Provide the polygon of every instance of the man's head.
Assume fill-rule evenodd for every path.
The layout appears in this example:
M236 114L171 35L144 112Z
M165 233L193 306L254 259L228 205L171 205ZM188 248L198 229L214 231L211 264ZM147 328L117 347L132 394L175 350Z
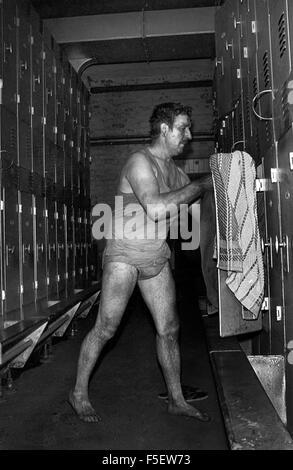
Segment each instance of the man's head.
M154 139L163 138L172 156L181 153L187 141L191 139L191 134L190 130L191 124L191 116L192 112L191 107L183 105L179 103L168 102L170 103L163 103L156 106L150 119L151 131L151 137Z

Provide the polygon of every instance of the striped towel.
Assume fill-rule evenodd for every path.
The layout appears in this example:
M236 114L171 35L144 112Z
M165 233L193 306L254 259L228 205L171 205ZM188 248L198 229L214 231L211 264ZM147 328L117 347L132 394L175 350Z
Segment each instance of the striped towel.
M257 319L261 308L264 294L264 271L257 216L257 205L255 183L256 174L254 162L250 155L245 152L236 151L230 154L215 154L210 157L210 165L213 178L216 207L217 231L217 268L228 271L226 283L239 301L249 311L243 312L244 319Z

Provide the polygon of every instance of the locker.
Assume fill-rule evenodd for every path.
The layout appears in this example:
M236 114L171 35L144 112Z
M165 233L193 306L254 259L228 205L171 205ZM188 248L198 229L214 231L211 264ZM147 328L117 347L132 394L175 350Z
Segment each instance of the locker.
M243 101L241 97L235 104L232 113L232 132L233 130L232 137L232 145L230 151L239 150L243 150L245 146L245 131L244 126L243 105Z
M65 215L66 215L64 203L59 201L56 203L57 213L57 268L58 272L57 276L58 282L58 298L65 298L65 290L66 286L65 284L66 262L66 258L65 235L65 231L66 227L65 220Z
M75 278L74 250L74 219L73 210L71 202L67 202L66 207L66 211L67 215L66 219L67 223L66 228L67 228L66 233L66 274L67 272L66 279L66 291L68 296L74 292Z
M3 105L16 114L16 109L18 97L17 94L17 37L16 14L16 0L3 0L3 84L2 101Z
M56 183L57 179L57 162L58 150L56 146L53 141L49 139L45 139L44 145L45 157L45 172L46 178L47 178L54 183Z
M225 5L216 12L215 22L216 54L216 73L217 91L216 96L217 108L220 119L226 114L232 110L232 95L231 90L232 90L231 67L230 53L226 46L227 36L227 11Z
M291 3L286 0L279 0L275 2L269 2L270 16L270 21L272 37L276 39L272 41L272 59L274 86L274 99L273 106L277 140L288 130L292 122L292 117L289 111L288 96L291 88L287 86L292 70L292 51L290 51L289 10L289 4ZM291 7L291 13L293 13L292 5Z
M73 92L71 82L71 67L68 63L64 63L64 76L65 84L64 91L65 89L64 98L64 130L66 137L67 142L73 140L73 127L71 111L72 105L72 94Z
M20 166L28 170L33 170L33 147L31 127L30 123L26 121L22 120L18 120L18 154L17 161Z
M278 167L277 150L274 145L267 153L263 162L264 170L265 174L269 181L269 189L265 195L265 199L267 218L267 228L268 238L265 244L267 248L270 260L269 265L270 290L269 295L271 322L271 354L282 354L284 341L284 326L283 303L282 289L283 283L283 254L280 248L280 240L282 240L281 221L280 192L280 183Z
M64 165L65 165L64 170L65 185L68 189L72 189L72 157L73 149L72 144L73 146L73 141L66 140L65 144Z
M225 3L225 7L228 8L228 19L227 32L226 49L230 52L231 68L232 92L232 103L237 102L240 98L242 91L242 77L240 53L240 42L241 26L242 26L239 14L239 5L238 1L231 0Z
M3 106L1 108L1 138L2 142L1 149L2 150L1 155L3 172L2 173L2 181L4 185L5 183L6 177L12 173L14 165L17 163L17 118L16 114L11 111Z
M271 246L268 246L267 240L269 240L268 232L267 219L266 192L260 190L257 194L257 205L258 221L264 265L264 299L269 299L270 286L269 271L271 252ZM267 302L266 308L263 309L262 314L262 330L259 335L257 349L256 353L261 354L270 354L271 348L271 319L270 315L269 302ZM257 178L265 180L265 175L263 161L257 168ZM254 345L256 350L256 342L255 340Z
M45 119L45 133L46 139L55 142L57 138L56 105L56 69L54 57L54 53L45 40L43 42L44 64L44 109L43 111ZM50 38L49 36L48 42Z
M62 192L65 186L65 152L63 148L58 146L56 146L56 185L57 191Z
M3 238L4 258L4 279L5 301L5 320L20 320L22 316L21 312L22 298L22 284L20 260L20 226L18 193L16 188L12 185L3 189L3 201L4 207L3 214L4 234Z
M74 208L74 216L75 220L74 233L74 241L75 253L74 257L75 265L74 269L75 271L75 288L80 289L84 287L85 263L84 237L84 224L82 215L82 211L77 203Z
M35 198L35 215L36 213L35 222L35 250L36 270L35 274L36 290L36 300L39 301L43 299L47 299L48 292L47 291L47 263L46 256L47 252L46 235L46 225L47 227L45 201L43 197L37 196Z
M4 198L3 197L3 191L2 186L0 180L0 198L1 202L0 219L0 269L0 287L1 291L0 300L0 328L4 328L4 308L5 296L2 294L5 292L4 287L4 282L3 261L3 245L4 247L3 238L4 234L3 233L3 211L4 207L2 207ZM1 138L1 133L0 136Z
M293 331L292 313L293 301L293 284L292 271L293 255L292 251L293 243L293 231L291 217L293 206L292 196L293 180L293 172L292 174L293 164L292 158L293 152L293 133L291 128L280 140L278 144L278 157L280 173L280 192L281 216L282 238L278 240L279 245L279 249L282 253L283 257L283 283L285 335L285 342L284 346L286 365L286 400L287 422L290 432L293 432L293 403L292 399L293 381L293 374L292 365L289 354L292 349Z
M44 150L44 130L43 107L43 60L42 41L42 37L39 31L40 26L38 18L31 16L31 41L32 45L31 50L31 63L32 77L31 100L31 113L32 117L31 121L33 140L33 170L43 176L45 171Z
M21 255L22 263L23 289L23 305L28 305L34 303L35 297L35 278L36 276L34 271L35 267L34 258L34 237L33 230L34 226L33 219L34 214L33 211L33 202L31 194L22 192L20 195L20 201L22 209L21 211L22 251L22 257Z
M3 52L4 54L3 47L3 2L0 2L0 77L1 81L0 86L0 103L2 103L2 97L3 79Z
M57 146L64 148L65 143L64 132L64 104L65 96L64 98L65 88L65 80L63 68L62 64L60 60L56 60L56 116L57 124L56 122L57 128Z
M18 119L27 123L30 124L31 114L31 101L30 103L31 95L31 34L29 22L22 16L18 9L17 13L18 21L18 45L17 68L17 87L19 99L18 100Z
M259 128L260 156L263 157L268 149L272 146L275 140L275 128L273 118L273 100L272 96L273 90L272 62L271 49L271 40L269 24L269 20L268 3L263 0L259 0L255 2L256 10L257 45L258 82L259 88L258 94L254 96L253 107L255 113L258 117L259 123ZM259 104L259 113L256 109L257 104Z
M48 295L48 300L58 300L58 282L57 259L57 245L58 241L57 236L57 221L56 216L57 210L56 205L56 201L48 198L46 202L47 204L48 216L47 220L48 224L46 237L47 241L47 273Z
M274 83L274 90L279 91L288 79L292 69L290 47L288 8L288 0L268 0L269 5L270 25L272 41L272 59Z
M252 32L250 15L254 14L250 7L251 2L248 0L242 0L239 5L240 39L240 63L242 87L242 97L244 129L244 140L243 147L256 161L257 157L254 146L253 118L252 103L253 96L251 86L251 80L250 76L252 67L252 62L255 55L256 47L255 34Z

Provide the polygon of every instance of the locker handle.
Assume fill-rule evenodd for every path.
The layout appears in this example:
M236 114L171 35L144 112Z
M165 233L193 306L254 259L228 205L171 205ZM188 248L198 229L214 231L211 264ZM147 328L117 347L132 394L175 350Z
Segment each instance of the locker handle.
M261 239L261 247L263 254L264 252L266 247L270 249L270 267L273 268L273 246L272 239L270 236L269 241L269 242L264 243L263 239Z
M261 98L263 96L266 94L271 93L273 94L273 90L271 89L266 89L268 90L263 90L255 95L255 96L252 101L252 108L253 112L255 115L259 120L267 121L271 121L274 119L271 117L264 117L257 113L256 109L255 109L258 102Z
M15 252L15 246L6 245L6 266L10 265L9 264L9 254L14 254Z
M275 238L275 250L277 255L279 253L279 249L281 248L285 248L287 247L287 243L284 240L281 242L280 243L277 235Z
M245 144L245 141L243 140L239 140L241 141L237 141L234 143L233 144L231 148L231 154L234 150L234 149L236 146L237 145L241 143Z

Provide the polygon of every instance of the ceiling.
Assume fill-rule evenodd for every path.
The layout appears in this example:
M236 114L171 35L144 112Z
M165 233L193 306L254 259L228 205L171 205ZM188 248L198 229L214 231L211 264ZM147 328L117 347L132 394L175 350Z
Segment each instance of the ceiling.
M214 14L217 7L225 1L223 0L72 0L31 0L32 5L43 20L45 25L60 46L65 52L75 68L81 72L88 64L114 64L144 62L190 60L194 59L213 58L215 54L214 33Z

